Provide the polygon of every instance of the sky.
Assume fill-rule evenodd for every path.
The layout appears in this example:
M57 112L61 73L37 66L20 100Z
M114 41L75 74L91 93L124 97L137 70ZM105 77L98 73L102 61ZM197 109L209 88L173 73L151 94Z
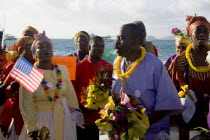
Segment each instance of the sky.
M170 35L172 28L177 27L185 31L186 23L186 15L194 15L195 13L198 15L205 16L210 22L210 0L0 0L0 23L3 28L4 26L4 16L5 18L5 30L6 34L11 34L16 37L20 37L25 27L29 26L33 26L41 33L44 29L48 37L53 38L64 38L66 39L71 38L79 31L83 30L101 36L110 35L115 36L119 33L121 25L138 20L143 21L146 27L147 35L151 35L158 38Z

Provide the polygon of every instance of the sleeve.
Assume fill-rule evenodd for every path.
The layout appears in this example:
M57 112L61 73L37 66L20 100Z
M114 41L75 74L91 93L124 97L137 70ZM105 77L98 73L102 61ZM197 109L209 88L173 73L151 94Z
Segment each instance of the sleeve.
M154 53L158 58L158 50L157 49L153 44Z
M4 81L5 80L12 69L14 65L15 64L9 64L3 72L3 78L1 80L3 83ZM11 77L9 77L7 81L8 86L10 83L14 81L15 80Z
M168 69L168 72L174 84L177 89L180 89L180 85L178 80L177 69L177 65L176 67L177 61L176 57L174 61L173 60Z
M79 62L76 67L76 77L74 81L73 80L73 84L76 94L77 98L80 102L81 99L79 90L79 86L80 82L79 84L80 78L79 80L79 75L80 71L79 73L80 67Z
M112 78L113 72L112 70L108 75L108 77ZM113 67L110 63L109 65L109 68L112 69L113 69ZM107 85L112 85L112 81L107 83L109 84Z
M182 108L180 100L177 93L178 93L164 65L160 62L158 63L156 63L156 69L155 76L154 80L156 89L156 101L154 110L156 111L165 110L170 110L174 112L179 111L177 112L181 111Z
M35 106L34 98L34 94L29 93L26 89L21 86L19 90L19 105L20 111L24 121L24 124L27 130L27 133L29 133L29 132L37 130L37 122Z
M68 78L67 79L65 82L67 82L67 87L65 95L69 109L79 109L79 106L76 94L74 88L70 79ZM65 70L65 75L66 77L69 77L69 73L67 69L68 68L65 68L64 72Z

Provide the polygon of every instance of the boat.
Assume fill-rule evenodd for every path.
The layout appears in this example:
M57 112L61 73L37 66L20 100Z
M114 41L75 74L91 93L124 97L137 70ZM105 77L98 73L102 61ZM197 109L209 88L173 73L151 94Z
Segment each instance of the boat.
M115 40L115 38L110 35L106 36L102 36L103 40L107 42L111 42Z
M14 35L9 34L7 34L4 36L5 40L15 40L18 39L13 36Z

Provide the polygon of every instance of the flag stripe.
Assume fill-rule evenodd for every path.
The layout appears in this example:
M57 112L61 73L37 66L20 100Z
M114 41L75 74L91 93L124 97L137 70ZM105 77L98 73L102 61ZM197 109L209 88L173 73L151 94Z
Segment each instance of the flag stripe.
M20 75L22 77L25 79L25 83L26 81L30 83L27 84L29 85L35 89L39 86L40 82L38 83L36 83L32 80L35 80L31 77L29 77L23 74L17 70L16 70Z
M35 73L31 73L29 76L34 80L33 82L37 83L35 84L40 84L40 80L33 74Z
M27 78L27 77L17 70L13 70L15 71L13 72L17 77L20 77L23 81L27 83L27 86L28 84L31 88L35 89L36 87L34 84L34 82ZM17 75L18 75L19 76L17 76ZM30 83L30 84L29 85L29 83Z
M31 75L32 74L33 74L35 78L39 81L42 81L43 77L43 75L41 75L38 73L37 73L35 69L32 69Z
M23 57L19 57L18 61L16 63L13 68L11 73L11 77L12 77L17 81L25 88L30 92L33 93L38 87L43 78L43 72L36 68L24 58Z
M25 85L25 83L21 77L19 77L16 75L12 73L11 76L12 77L14 78L15 76L16 81L20 82L21 86L22 84L24 88L25 88L30 92L34 92L34 89L31 88L30 85L28 87L26 83Z
M41 71L35 67L31 70L33 71L38 75L36 76L42 77L41 79L42 81L43 75L44 75L42 71Z

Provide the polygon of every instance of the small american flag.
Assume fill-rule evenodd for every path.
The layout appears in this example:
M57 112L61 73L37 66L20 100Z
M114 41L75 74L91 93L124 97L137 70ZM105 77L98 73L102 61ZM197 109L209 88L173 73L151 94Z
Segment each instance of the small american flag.
M136 110L136 108L132 107L130 103L130 99L126 93L121 93L121 104L123 104L127 106L130 110Z
M14 78L17 81L26 89L31 93L32 93L37 89L41 82L43 78L43 73L24 58L21 56L20 56L16 63L11 71L10 76Z
M128 105L130 105L130 99L127 95L126 93L121 93L121 104Z

